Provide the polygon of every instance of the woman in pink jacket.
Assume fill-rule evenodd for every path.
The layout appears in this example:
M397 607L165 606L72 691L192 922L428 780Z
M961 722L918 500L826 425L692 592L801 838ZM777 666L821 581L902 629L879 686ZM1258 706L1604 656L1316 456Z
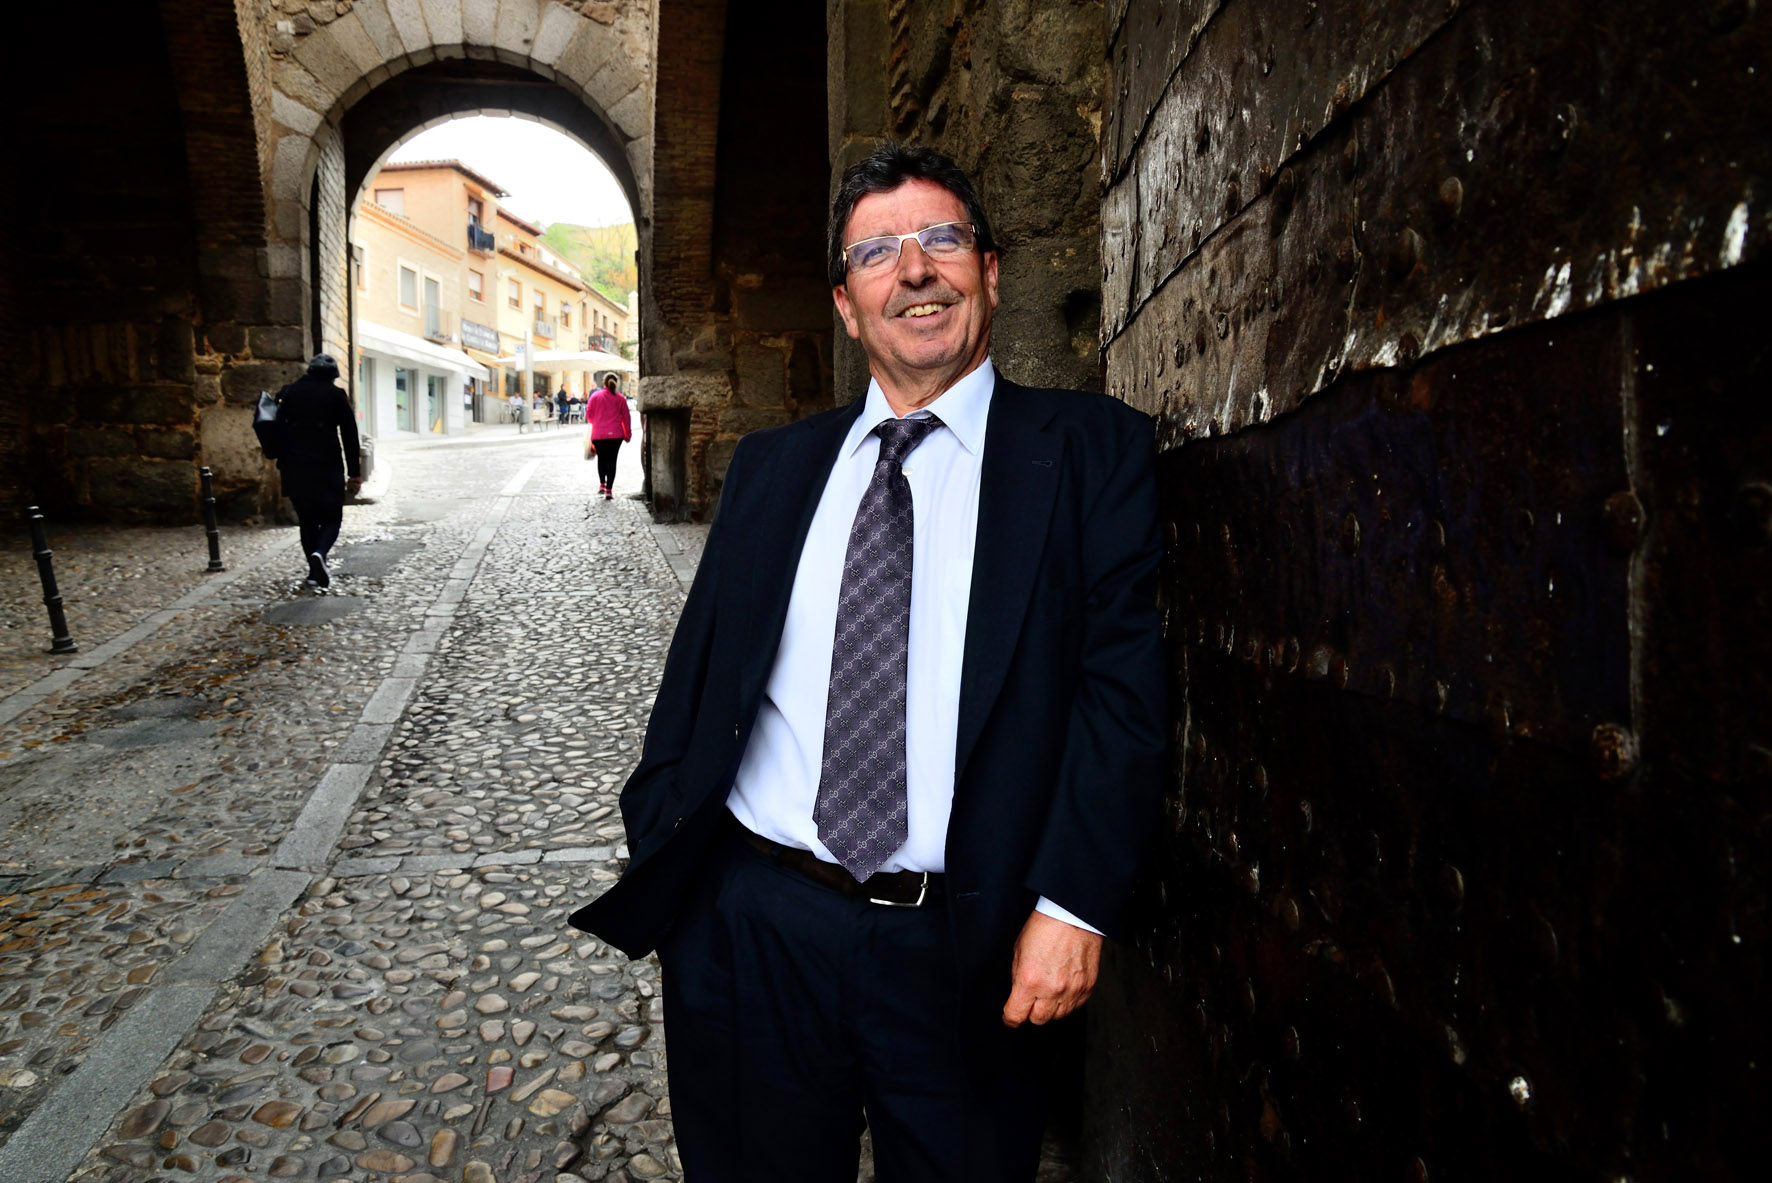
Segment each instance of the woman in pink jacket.
M616 378L612 375L605 379L605 385L590 397L587 408L588 430L596 451L600 482L599 491L607 500L613 497L612 489L620 445L631 438L630 412L626 398L616 390Z

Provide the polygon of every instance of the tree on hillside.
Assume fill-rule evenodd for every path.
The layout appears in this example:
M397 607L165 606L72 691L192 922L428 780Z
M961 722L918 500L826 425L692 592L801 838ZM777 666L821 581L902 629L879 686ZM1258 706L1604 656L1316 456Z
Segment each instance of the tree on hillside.
M635 258L637 234L633 223L602 227L589 227L555 222L547 228L542 240L550 249L576 267L586 280L606 296L620 305L626 305L629 292L637 288L637 268Z

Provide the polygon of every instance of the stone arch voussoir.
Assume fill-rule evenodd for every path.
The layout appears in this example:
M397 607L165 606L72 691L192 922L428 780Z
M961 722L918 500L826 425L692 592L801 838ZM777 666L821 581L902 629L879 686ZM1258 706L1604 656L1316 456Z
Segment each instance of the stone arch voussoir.
M273 144L266 183L270 241L295 246L305 240L311 184L320 156L318 136L323 125L339 126L344 112L399 73L440 60L468 58L501 62L549 80L583 100L608 126L633 177L636 214L649 194L652 109L652 38L650 6L571 5L552 0L358 0L347 12L308 31L277 27L272 32ZM270 251L269 262L272 278L301 278L301 250Z

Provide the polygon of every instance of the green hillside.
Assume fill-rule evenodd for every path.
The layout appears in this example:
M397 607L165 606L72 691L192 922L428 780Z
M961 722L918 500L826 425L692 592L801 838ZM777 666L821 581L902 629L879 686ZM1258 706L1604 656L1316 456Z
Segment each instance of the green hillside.
M638 288L635 258L637 243L636 229L633 223L601 227L589 227L555 222L547 228L542 240L548 248L574 265L592 285L616 303L625 306L629 292Z

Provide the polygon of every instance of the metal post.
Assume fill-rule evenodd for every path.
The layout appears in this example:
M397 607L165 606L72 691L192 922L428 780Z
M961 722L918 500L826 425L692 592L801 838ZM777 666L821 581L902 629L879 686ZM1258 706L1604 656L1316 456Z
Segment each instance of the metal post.
M52 566L52 553L48 546L44 525L44 519L38 506L29 506L26 514L44 594L44 603L48 611L52 632L51 654L68 654L78 652L78 647L70 636Z
M226 569L220 555L220 542L215 500L212 488L212 472L208 466L200 467L201 496L209 554L207 572L218 572Z

